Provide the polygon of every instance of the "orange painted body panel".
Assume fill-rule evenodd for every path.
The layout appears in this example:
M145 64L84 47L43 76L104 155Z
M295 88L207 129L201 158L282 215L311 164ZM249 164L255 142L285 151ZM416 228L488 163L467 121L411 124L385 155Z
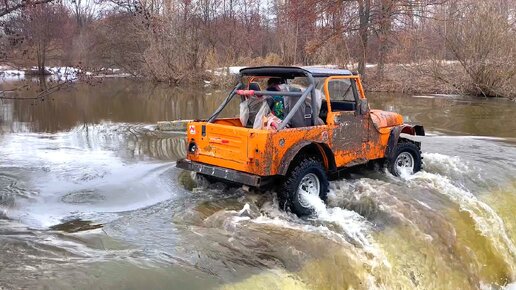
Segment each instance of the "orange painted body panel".
M356 79L358 91L361 99L366 99L358 76L327 77L324 89L328 107L326 125L297 128L289 128L278 131L252 129L243 127L238 118L226 119L218 119L214 123L200 122L190 122L187 127L187 137L188 143L195 142L197 149L194 153L188 152L187 159L197 162L227 168L260 176L269 176L285 174L285 169L298 151L305 145L316 143L323 156L325 166L329 169L329 160L334 159L336 167L346 167L364 163L368 161L385 157L386 150L390 132L392 128L403 124L402 118L399 114L376 110L371 110L362 115L355 111L332 112L330 102L327 83L332 79L351 78ZM326 156L323 147L330 148L332 156Z

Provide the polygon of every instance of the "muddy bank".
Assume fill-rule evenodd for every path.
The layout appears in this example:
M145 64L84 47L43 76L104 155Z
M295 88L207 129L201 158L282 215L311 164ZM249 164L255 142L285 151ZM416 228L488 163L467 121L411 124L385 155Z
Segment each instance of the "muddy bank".
M457 95L475 95L482 98L495 97L516 100L516 82L514 85L512 92L507 92L502 95L496 96L488 96L484 94L476 92L478 90L471 88L475 86L466 72L457 62L450 61L448 62L435 64L431 63L413 64L399 64L393 65L389 64L385 66L384 78L380 80L377 76L377 71L375 66L370 66L366 68L366 74L364 81L366 91L375 92L393 92L411 94L434 94Z

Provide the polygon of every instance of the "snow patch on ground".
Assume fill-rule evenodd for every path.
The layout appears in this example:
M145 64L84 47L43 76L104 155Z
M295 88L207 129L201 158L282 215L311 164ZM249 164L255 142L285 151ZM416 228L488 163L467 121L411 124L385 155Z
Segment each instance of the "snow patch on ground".
M31 76L33 72L37 72L37 67L33 67L26 69L19 69L3 65L5 66L0 66L0 79L5 80L17 80L24 79ZM64 81L68 80L75 79L79 73L81 73L80 69L72 67L45 67L45 70L49 77L56 80L60 80Z
M247 67L248 66L230 66L226 67L223 67L217 68L213 70L206 70L206 72L210 73L216 76L221 76L234 75L239 74L240 70Z
M79 68L74 67L62 66L57 66L55 67L45 67L45 70L49 78L58 81L68 81L75 80L79 75L83 73L87 76L98 77L130 77L130 74L121 72L121 70L117 68L101 68L98 73L88 71L84 71ZM37 67L25 68L16 68L6 65L0 65L0 80L21 80L27 78L34 77L38 76L31 73L37 71Z
M327 64L323 65L317 65L303 66L301 67L312 68L320 68L335 69L339 69L339 66L334 64Z
M0 65L0 78L3 79L12 79L14 80L19 79L23 79L25 75L25 72L21 70L19 70L13 67L6 65Z

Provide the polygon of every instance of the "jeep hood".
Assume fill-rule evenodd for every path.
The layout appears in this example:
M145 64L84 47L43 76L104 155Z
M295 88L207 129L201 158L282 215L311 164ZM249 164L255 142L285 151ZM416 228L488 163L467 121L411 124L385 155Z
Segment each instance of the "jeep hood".
M377 129L385 128L387 127L391 127L404 124L403 123L403 117L399 114L392 112L385 111L379 110L371 110L370 112L372 121Z

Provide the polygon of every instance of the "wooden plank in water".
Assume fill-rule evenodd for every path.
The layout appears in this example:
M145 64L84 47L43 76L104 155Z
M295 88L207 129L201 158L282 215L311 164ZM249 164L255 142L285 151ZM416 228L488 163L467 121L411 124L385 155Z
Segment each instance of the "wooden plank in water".
M157 124L157 129L161 131L171 131L182 132L186 132L186 128L189 121L190 122L193 120L176 120L172 121L158 121Z

